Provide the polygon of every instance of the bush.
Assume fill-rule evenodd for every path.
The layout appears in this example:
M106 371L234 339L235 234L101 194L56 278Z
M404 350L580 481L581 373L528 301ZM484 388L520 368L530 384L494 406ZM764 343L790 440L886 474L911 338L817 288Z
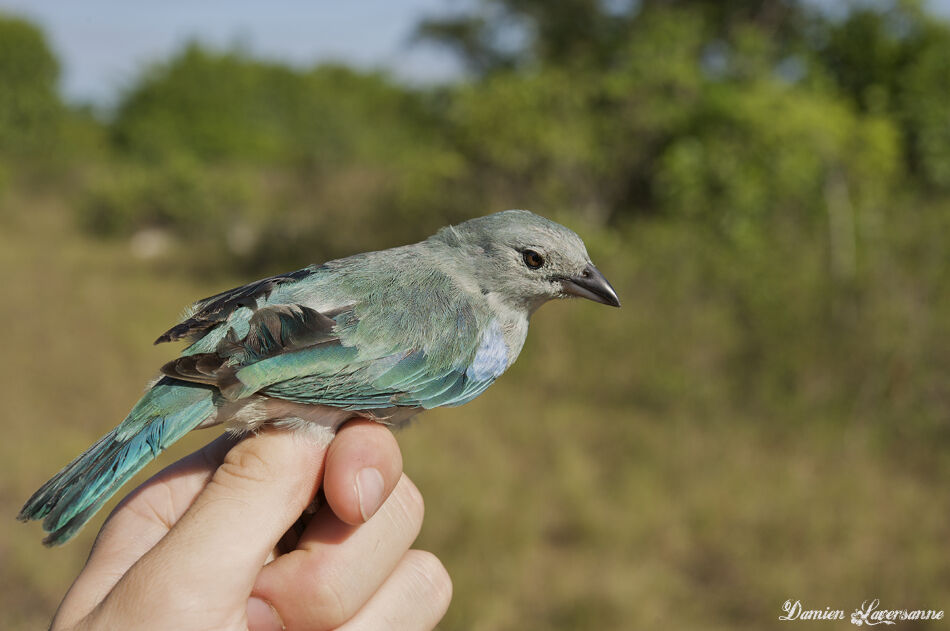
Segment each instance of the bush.
M53 149L53 143L64 111L58 96L56 83L59 71L59 65L40 30L25 20L0 15L0 84L3 88L0 92L0 156L19 157Z

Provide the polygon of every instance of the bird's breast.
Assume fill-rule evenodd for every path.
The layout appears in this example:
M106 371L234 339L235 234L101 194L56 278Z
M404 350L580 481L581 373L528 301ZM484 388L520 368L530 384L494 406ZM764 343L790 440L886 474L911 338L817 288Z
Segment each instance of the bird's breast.
M485 381L494 379L501 375L507 368L510 362L510 355L511 351L508 346L501 326L497 320L492 320L488 327L483 331L480 342L471 364L466 371L466 376L477 381Z

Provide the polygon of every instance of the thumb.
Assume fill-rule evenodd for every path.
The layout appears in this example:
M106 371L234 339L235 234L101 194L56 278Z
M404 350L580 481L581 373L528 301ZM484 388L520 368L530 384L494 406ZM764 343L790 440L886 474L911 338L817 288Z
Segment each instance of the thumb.
M326 447L305 436L290 431L267 431L243 440L230 450L208 484L170 532L132 568L110 595L121 599L123 595L115 593L146 584L153 597L157 591L167 591L168 602L213 602L228 606L232 599L242 613L257 575L276 544L312 500L320 484ZM157 579L167 583L155 585Z

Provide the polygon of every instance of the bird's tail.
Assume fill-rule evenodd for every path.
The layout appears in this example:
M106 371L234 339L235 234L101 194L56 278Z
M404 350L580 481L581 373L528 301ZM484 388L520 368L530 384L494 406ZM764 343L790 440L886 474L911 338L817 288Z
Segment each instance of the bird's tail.
M42 541L48 546L59 545L72 538L118 489L161 452L214 413L214 387L186 383L164 377L146 393L120 425L104 436L47 482L27 501L17 517L22 521L43 519L43 529L50 534Z

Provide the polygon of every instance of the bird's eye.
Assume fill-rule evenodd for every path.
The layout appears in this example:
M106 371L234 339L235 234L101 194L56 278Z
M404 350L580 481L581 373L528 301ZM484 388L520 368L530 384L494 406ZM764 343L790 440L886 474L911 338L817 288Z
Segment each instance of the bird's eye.
M544 263L544 259L541 254L533 250L525 250L523 253L523 259L526 266L532 269L539 269Z

